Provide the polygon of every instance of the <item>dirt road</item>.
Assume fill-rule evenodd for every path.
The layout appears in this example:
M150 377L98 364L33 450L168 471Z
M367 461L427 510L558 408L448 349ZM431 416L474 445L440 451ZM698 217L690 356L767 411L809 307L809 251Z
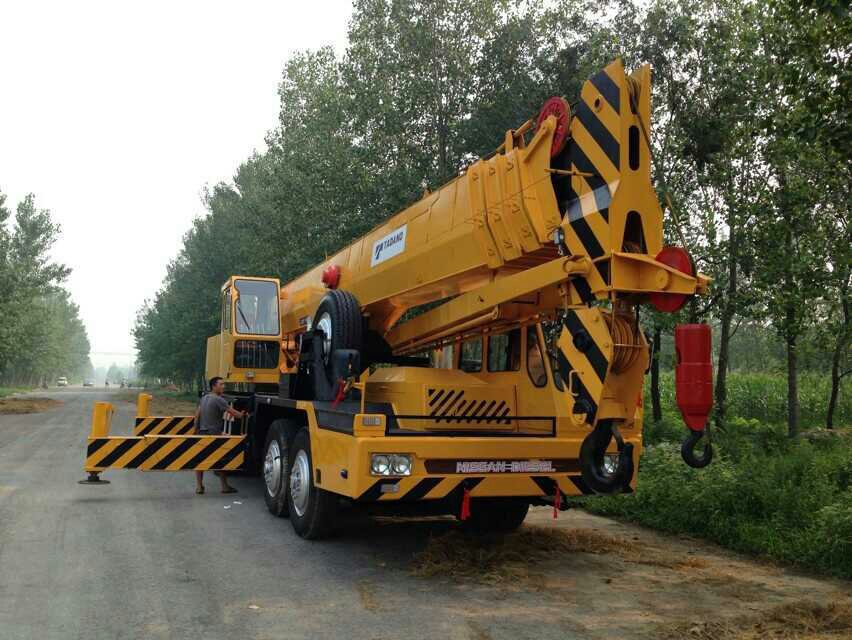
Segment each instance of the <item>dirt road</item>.
M492 585L439 577L422 578L411 575L412 559L431 539L455 528L453 522L358 522L332 540L312 544L296 537L287 521L270 516L264 506L260 481L250 478L234 478L238 496L220 496L211 477L206 496L195 496L191 474L116 472L105 474L113 483L102 487L79 485L92 401L111 397L105 391L70 390L46 394L64 404L42 413L0 416L0 638L358 638L543 639L657 637L667 625L755 614L786 603L849 599L850 584L807 577L750 561L697 541L669 538L578 512L565 513L554 523L548 509L536 509L527 521L545 527L592 530L593 535L625 541L624 552L606 545L596 553L558 554L531 569L529 578ZM113 433L129 432L133 406L119 402Z

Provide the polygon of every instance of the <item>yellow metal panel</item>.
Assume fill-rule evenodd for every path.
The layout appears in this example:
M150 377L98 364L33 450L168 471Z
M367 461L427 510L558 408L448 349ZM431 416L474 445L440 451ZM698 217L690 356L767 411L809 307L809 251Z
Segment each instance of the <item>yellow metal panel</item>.
M485 256L487 265L492 268L499 267L503 261L491 228L488 213L488 206L486 192L486 184L488 169L485 161L477 161L468 171L464 179L468 182L470 201L471 217L474 238L480 248L480 253Z
M486 202L486 213L488 226L504 263L522 256L520 244L515 241L514 233L510 226L511 219L504 216L504 210L509 200L508 196L504 191L502 182L500 178L500 164L504 159L503 155L498 155L488 161L486 171L481 172Z
M505 156L498 156L498 167L500 167L506 197L504 201L504 215L509 222L507 225L510 231L515 234L517 240L524 252L529 253L535 251L541 247L541 243L537 239L534 228L524 204L523 189L521 182L521 172L519 162L518 151L513 151Z

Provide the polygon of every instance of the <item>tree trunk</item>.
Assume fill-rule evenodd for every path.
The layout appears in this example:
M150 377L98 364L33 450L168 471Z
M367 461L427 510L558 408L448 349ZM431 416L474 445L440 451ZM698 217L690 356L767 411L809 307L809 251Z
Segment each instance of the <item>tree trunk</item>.
M720 430L724 429L726 414L726 408L727 390L726 383L729 364L729 346L732 322L734 313L735 297L737 293L738 281L737 247L736 248L737 237L732 226L727 255L728 267L728 280L725 298L721 311L718 362L715 389L715 426Z
M791 207L786 198L787 188L786 174L782 171L779 177L779 184L781 188L781 196L780 207L783 213L784 227L784 265L783 288L785 304L784 333L787 355L787 390L788 436L793 439L798 435L799 425L798 420L799 416L797 374L797 339L799 332L797 302L801 296L793 270L792 262L796 254L794 240L793 213Z
M832 359L831 378L831 389L826 419L826 427L831 430L834 425L834 415L836 408L839 395L839 388L842 375L840 370L841 360L846 349L849 337L850 327L850 307L849 300L844 296L842 301L843 319L844 323L843 328L835 343L835 347Z
M788 380L787 389L788 422L788 434L790 438L795 438L798 434L798 399L797 376L797 358L796 337L793 333L789 333L786 340L787 352L787 376Z
M653 351L651 365L651 399L653 420L656 424L662 420L662 413L660 389L659 379L660 373L660 353L662 330L659 325L655 325L653 336Z
M728 369L729 355L729 343L731 323L732 320L729 305L726 304L722 312L720 325L719 350L715 389L715 426L720 429L724 429L726 413L726 395L727 391L726 382Z
M831 385L830 396L827 410L826 421L826 425L827 429L833 429L834 423L834 415L836 408L839 393L840 373L840 350L836 347L832 358L831 379Z

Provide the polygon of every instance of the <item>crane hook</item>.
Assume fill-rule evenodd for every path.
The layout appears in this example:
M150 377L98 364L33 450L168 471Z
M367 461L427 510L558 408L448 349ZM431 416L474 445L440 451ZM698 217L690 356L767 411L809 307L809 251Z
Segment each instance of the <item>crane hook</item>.
M681 448L681 454L683 459L688 466L698 469L706 467L711 463L713 455L712 445L710 441L709 427L704 430L691 430L689 434L683 442ZM695 448L697 444L706 433L707 441L704 446L703 452L700 456L696 456L695 452Z
M587 435L582 444L579 457L583 481L595 492L601 494L610 494L620 492L628 487L634 474L633 453L633 444L625 442L613 420L601 420L591 433ZM612 472L608 472L605 467L605 455L610 442L615 437L618 450L618 463L616 469Z

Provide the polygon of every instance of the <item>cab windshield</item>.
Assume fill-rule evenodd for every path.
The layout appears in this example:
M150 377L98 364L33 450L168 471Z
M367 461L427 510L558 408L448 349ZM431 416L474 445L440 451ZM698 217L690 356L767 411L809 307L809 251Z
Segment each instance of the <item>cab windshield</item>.
M263 335L279 335L278 294L276 283L268 281L244 280L236 280L235 285L238 292L235 315L237 332L242 334Z

